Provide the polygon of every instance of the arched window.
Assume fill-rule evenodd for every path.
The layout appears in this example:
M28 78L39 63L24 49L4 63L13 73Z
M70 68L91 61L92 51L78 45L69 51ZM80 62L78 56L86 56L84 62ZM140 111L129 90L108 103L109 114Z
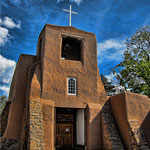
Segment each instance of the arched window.
M70 95L76 95L76 78L72 77L68 77L67 80L67 94Z

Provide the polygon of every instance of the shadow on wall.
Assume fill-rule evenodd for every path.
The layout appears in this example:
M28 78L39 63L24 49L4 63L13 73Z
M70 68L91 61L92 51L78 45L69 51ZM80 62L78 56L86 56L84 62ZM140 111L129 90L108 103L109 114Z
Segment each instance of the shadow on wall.
M128 129L124 131L129 132L125 135L128 135L129 141L129 143L127 144L124 137L123 138L124 134L120 133L123 131L120 132L120 124L123 128L124 127L122 123L121 124L117 121L115 120L119 120L114 116L112 109L111 103L109 98L103 106L100 112L101 118L101 131L102 137L103 149L118 149L123 150L128 149L132 150L133 149L141 149L145 150L146 149L150 149L150 111L144 116L146 116L143 122L141 123L139 123L136 119L130 120L127 119ZM118 108L119 110L122 108ZM119 122L121 119L120 117ZM116 106L119 107L119 106L120 105ZM121 116L122 115L118 116L121 117Z
M88 135L88 141L87 141L89 146L88 149L93 150L95 149L100 150L117 150L115 149L121 150L125 150L124 145L121 139L121 137L118 130L115 119L114 120L113 114L111 109L110 100L108 99L103 106L99 104L87 104L89 105L88 110L89 114L87 115L88 117L88 129L87 127Z
M90 149L94 149L94 147L97 149L107 150L110 149L115 150L117 149L122 150L126 150L128 149L126 145L125 144L123 136L120 132L118 122L117 122L115 117L113 114L112 107L109 98L102 107L100 104L93 104L89 105L89 118L88 131L87 131L90 136L90 139L88 139L90 144ZM150 149L150 129L149 131L150 125L150 111L148 111L148 112L145 116L145 118L142 123L140 123L135 119L127 121L129 127L128 130L129 139L130 143L129 144L130 150L137 149L146 150ZM19 141L12 140L8 139L2 139L2 148L7 147L7 150L10 146L11 149L12 147L16 142L15 147L20 147L20 145ZM5 129L7 122L8 110L10 109L7 109L6 113L4 129ZM119 106L120 105L116 106L119 107Z
M101 117L101 128L102 134L101 132L102 136L103 150L111 149L113 150L117 149L121 150L125 150L124 145L120 136L115 119L112 112L110 101L110 100L109 98L103 106L100 113Z
M150 110L147 115L141 125L140 128L144 133L145 137L146 138L149 145L150 147Z
M150 148L150 144L149 146L148 141L143 131L140 126L140 125L137 120L131 120L129 123L129 138L130 142L129 145L129 149L139 149L143 150L148 149Z
M150 149L150 129L149 131L150 125L150 111L149 111L146 116L144 120L140 126L139 122L137 120L133 120L129 121L129 127L130 125L129 132L129 137L131 142L130 143L130 149L141 149L145 150L146 149Z

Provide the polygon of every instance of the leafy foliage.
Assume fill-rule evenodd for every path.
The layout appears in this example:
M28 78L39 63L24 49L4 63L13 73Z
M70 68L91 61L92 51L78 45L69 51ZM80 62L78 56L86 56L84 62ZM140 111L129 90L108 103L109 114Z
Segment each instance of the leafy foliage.
M0 96L0 114L1 114L4 108L7 101L7 96Z
M120 73L120 77L118 77L119 81L120 81L120 85L124 86L127 89L131 89L132 92L148 95L150 98L150 26L144 26L146 27L142 27L129 39L127 39L126 44L126 49L124 53L124 59L120 64L115 67L115 70L119 68Z

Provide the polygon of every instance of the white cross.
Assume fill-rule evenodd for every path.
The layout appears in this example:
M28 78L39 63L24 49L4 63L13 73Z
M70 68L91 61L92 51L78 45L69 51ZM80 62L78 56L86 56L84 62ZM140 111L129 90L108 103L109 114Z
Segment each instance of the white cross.
M78 13L71 10L72 8L71 4L70 6L70 10L63 9L64 11L69 12L69 26L71 26L71 18L72 12L74 14L78 14Z

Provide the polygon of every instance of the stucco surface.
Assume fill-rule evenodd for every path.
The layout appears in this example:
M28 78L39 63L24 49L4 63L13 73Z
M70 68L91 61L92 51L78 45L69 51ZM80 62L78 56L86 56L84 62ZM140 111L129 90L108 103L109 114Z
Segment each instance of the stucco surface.
M30 90L30 94L29 95L31 96L28 96L32 99L36 99L39 98L40 100L41 92L41 79L42 81L41 76L41 67L39 63L35 66L35 69L33 73L33 76L31 81Z
M147 140L150 146L150 129L149 131L150 125L150 111L149 111L146 117L145 117L143 122L142 123L140 127L144 133Z
M130 120L134 119L138 121L140 125L141 123L142 125L142 123L147 115L150 109L150 101L147 96L133 93L126 93L125 95L127 110L127 114L128 120Z
M27 55L20 55L15 71L13 79L10 90L9 99L9 101L12 101L10 107L9 113L7 126L5 131L4 136L6 138L15 139L19 139L21 134L22 124L22 120L25 106L26 92L28 76L28 68L36 59L36 57L35 56Z
M113 113L119 129L121 136L125 144L125 145L129 145L129 141L130 143L128 133L129 128L127 120L127 112L126 108L125 93L124 93L122 94L121 94L110 97L111 105Z
M94 103L88 103L87 108L87 150L98 150L102 149L102 133L100 119L100 112L102 108L102 105Z
M41 99L42 108L43 116L43 120L44 134L45 150L53 150L54 148L54 123L55 123L54 120L54 102L50 100L43 100Z
M140 124L141 125L148 114L150 107L150 101L147 96L137 94L133 93L126 92L115 96L110 97L111 103L112 108L115 119L116 119L117 125L120 131L121 135L122 138L127 149L130 149L133 143L131 142L131 138L132 139L136 140L136 137L132 137L131 133L132 131L134 135L134 129L140 128ZM149 130L148 127L147 130Z
M150 148L150 132L149 128L150 124L150 100L146 96L130 93L124 93L111 97L107 97L103 85L101 81L97 64L97 45L95 34L76 29L73 27L66 27L51 25L46 25L40 34L37 45L37 56L21 55L18 61L10 89L9 100L11 103L9 113L7 126L4 135L5 140L4 144L9 142L13 144L13 140L19 141L19 145L25 149L40 149L51 150L55 149L54 145L55 137L55 107L74 108L86 108L85 123L85 146L87 146L87 150L98 150L110 147L121 147L120 149L131 149L135 149L139 148L144 149ZM69 36L82 41L81 57L81 61L67 60L61 59L62 36ZM77 94L73 96L67 94L67 77L76 77L77 81ZM111 106L106 105L109 98L111 102ZM40 46L41 37L42 38L41 49ZM14 139L10 142L8 139Z
M44 99L50 99L55 101L55 106L62 107L68 107L85 108L87 103L92 102L101 103L101 101L105 101L106 94L103 86L98 76L99 72L98 73L97 60L97 54L96 39L95 35L90 33L86 32L70 27L59 27L51 26L47 25L43 31L44 36L45 34L44 43L41 64L43 70L41 71L42 75L42 86L41 84L42 90L41 97ZM64 60L61 59L61 49L62 35L68 35L72 37L76 37L82 40L83 44L82 49L82 61ZM77 96L67 96L67 77L71 77L77 77ZM41 36L42 38L42 33Z

